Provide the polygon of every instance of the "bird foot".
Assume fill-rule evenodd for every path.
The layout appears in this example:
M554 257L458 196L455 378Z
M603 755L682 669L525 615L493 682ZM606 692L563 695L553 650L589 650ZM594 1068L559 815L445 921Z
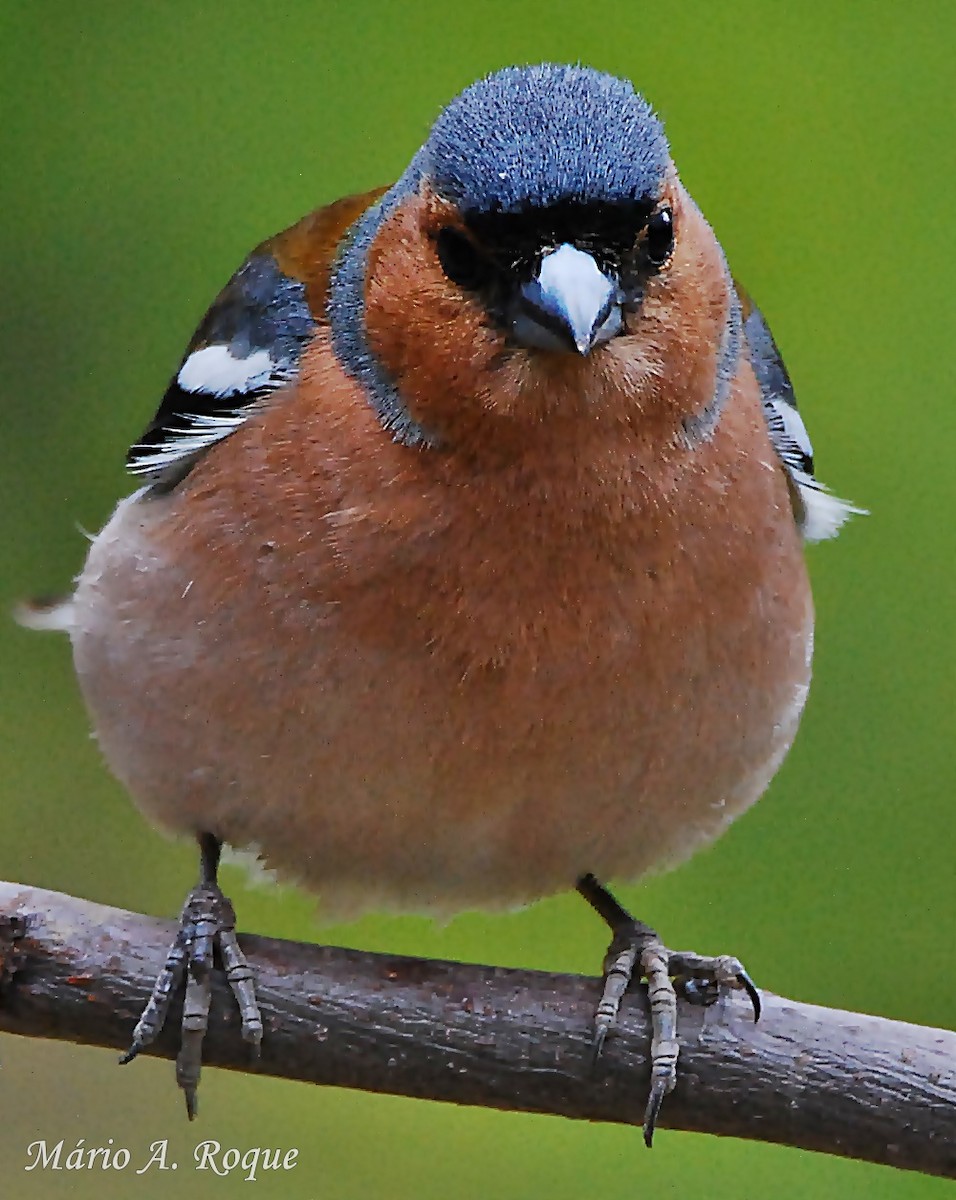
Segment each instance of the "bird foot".
M688 951L671 951L664 946L653 929L630 916L592 875L581 878L577 889L610 926L613 935L604 962L604 986L594 1019L593 1050L594 1063L599 1060L608 1034L615 1026L623 997L634 980L647 979L652 1028L651 1053L651 1085L642 1125L645 1143L650 1148L663 1100L675 1086L679 1043L677 1037L677 991L691 1003L709 1005L717 1001L723 989L743 989L752 1004L755 1022L760 1016L761 1004L758 990L738 959L728 956L707 957Z
M751 1000L756 1021L760 1013L759 993L739 960L729 956L706 957L692 952L669 950L662 944L655 931L637 921L630 920L615 930L604 964L604 990L595 1014L593 1048L595 1063L600 1056L607 1036L615 1024L623 997L634 978L647 980L652 1026L651 1055L651 1085L643 1122L644 1141L650 1148L664 1097L675 1087L679 1044L677 1037L677 990L691 1003L710 1005L717 1000L722 988L743 989Z
M176 1080L184 1094L189 1120L194 1119L198 1112L197 1093L201 1069L202 1048L209 1017L215 952L217 948L225 974L240 1011L242 1039L250 1044L253 1058L257 1058L264 1029L256 1000L252 970L238 944L235 931L235 911L216 883L208 880L199 884L189 893L180 918L180 925L149 999L135 1028L130 1048L120 1059L121 1064L128 1063L158 1036L164 1025L172 999L185 980L185 989L180 1048L176 1063Z

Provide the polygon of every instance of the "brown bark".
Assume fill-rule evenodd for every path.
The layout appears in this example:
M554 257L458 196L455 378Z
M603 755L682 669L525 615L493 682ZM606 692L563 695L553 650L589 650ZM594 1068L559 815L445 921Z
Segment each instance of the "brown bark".
M590 1066L591 1023L600 988L597 979L383 955L244 935L240 940L255 969L266 1034L257 1071L279 1077L460 1103L641 1125L648 1084L648 1021L644 989L627 998L620 1023L596 1069ZM956 1178L956 1033L812 1006L763 993L764 1017L754 1026L747 1001L736 996L706 1010L681 1003L678 1084L663 1106L660 1126L775 1142ZM125 1049L175 929L173 924L22 885L0 882L0 1031ZM238 1013L224 983L217 980L204 1056L207 1065L249 1071L248 1050L238 1037ZM170 1058L177 1052L178 1005L151 1053Z

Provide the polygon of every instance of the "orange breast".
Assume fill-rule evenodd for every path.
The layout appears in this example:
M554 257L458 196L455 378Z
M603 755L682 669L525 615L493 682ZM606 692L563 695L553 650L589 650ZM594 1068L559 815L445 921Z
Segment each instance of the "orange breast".
M586 870L605 878L630 877L685 856L760 795L792 741L808 683L812 620L810 596L784 478L769 444L750 370L738 380L715 439L694 452L676 446L651 458L639 441L542 427L540 441L488 467L453 454L397 446L382 431L369 406L320 343L308 356L302 387L208 454L170 497L122 506L93 547L77 596L76 663L105 754L149 816L178 831L208 829L234 844L258 843L270 864L312 886L334 910L381 905L445 911L476 904L514 904L569 886Z

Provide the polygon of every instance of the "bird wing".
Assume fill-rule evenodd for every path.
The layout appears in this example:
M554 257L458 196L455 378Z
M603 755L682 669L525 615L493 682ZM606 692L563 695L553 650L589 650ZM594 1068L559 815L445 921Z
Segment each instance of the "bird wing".
M199 457L249 419L263 400L297 380L302 353L318 326L325 323L329 276L339 244L354 221L382 194L382 189L340 200L305 217L295 225L256 247L221 291L200 322L150 424L126 456L129 471L165 491L182 480Z
M799 412L791 379L765 318L749 296L735 281L741 304L744 334L751 363L760 389L763 410L773 446L787 475L795 518L806 541L818 541L834 536L851 514L865 511L834 495L815 477L813 449L805 424Z

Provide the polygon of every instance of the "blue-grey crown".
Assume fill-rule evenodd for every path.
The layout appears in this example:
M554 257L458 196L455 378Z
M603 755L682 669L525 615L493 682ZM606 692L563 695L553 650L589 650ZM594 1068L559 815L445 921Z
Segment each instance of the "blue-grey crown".
M438 192L467 212L513 211L567 201L620 203L655 199L659 193L670 155L662 125L645 99L628 82L585 67L546 65L506 68L470 86L448 105L436 122L422 152L420 165Z

